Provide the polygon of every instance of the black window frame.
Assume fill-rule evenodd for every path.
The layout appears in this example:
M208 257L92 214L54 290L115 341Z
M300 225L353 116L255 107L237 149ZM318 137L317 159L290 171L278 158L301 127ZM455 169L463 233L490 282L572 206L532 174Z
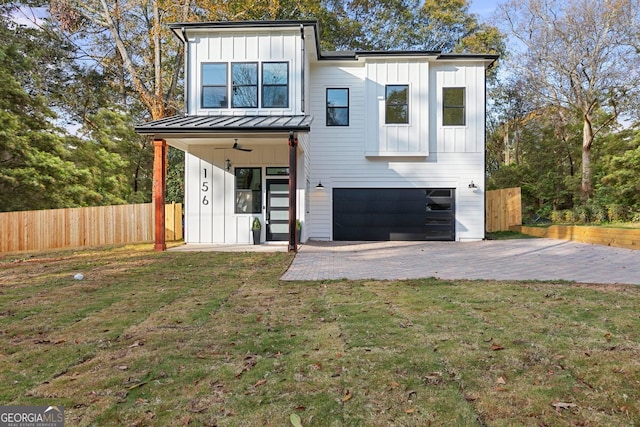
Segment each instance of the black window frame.
M387 84L385 87L385 124L390 124L394 125L403 124L409 124L409 108L410 88L409 84ZM390 96L389 91L390 88L404 88L406 92L406 97L404 102L397 102ZM397 117L401 117L400 110L404 110L406 116L404 120L392 121L392 113Z
M229 71L229 67L227 62L202 62L201 65L201 108L228 108L229 104L228 93ZM216 84L205 84L205 69L207 65L223 65L225 69L225 81L224 85ZM224 92L223 101L220 105L205 105L205 92L207 88L224 88Z
M260 79L261 87L261 93L262 97L261 102L262 108L289 108L289 85L290 79L289 66L289 62L285 61L266 61L261 63L261 75ZM266 83L264 79L265 77L265 73L264 71L265 65L282 65L283 63L286 67L286 76L285 83ZM285 101L284 105L267 105L265 101L269 98L265 94L265 88L285 88Z
M258 108L258 88L260 80L259 77L259 69L258 62L248 61L250 62L231 62L231 108ZM237 83L234 79L234 66L253 65L255 66L255 76L251 76L255 78L255 83ZM240 88L253 88L253 93L255 102L251 104L238 104L236 101L240 98L235 95Z
M326 126L349 126L350 122L350 92L349 88L330 87L332 88L326 88L325 94L326 104ZM330 105L329 100L329 91L346 91L346 105L340 105L334 106ZM332 111L346 111L346 123L339 123L336 117L341 117L331 114Z
M442 115L442 126L466 126L466 87L442 87L442 102L443 106ZM462 90L461 104L448 103L450 98L447 95L447 91ZM461 120L453 121L448 121L453 117L447 112L457 112L453 118L461 118Z
M234 167L234 193L235 197L234 204L234 212L237 214L258 214L262 213L262 167ZM251 170L252 174L257 172L258 174L257 188L251 188L252 183L255 187L256 182L253 176L245 177L241 177L242 172L247 170ZM243 201L246 207L247 208L241 210L240 206ZM238 180L246 180L249 178L251 182L243 182ZM239 187L239 183L244 184Z

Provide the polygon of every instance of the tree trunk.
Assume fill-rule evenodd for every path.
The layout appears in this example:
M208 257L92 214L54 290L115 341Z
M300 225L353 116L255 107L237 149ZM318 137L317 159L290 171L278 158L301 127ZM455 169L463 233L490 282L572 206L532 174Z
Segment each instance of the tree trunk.
M589 116L585 114L583 124L583 133L582 156L582 176L581 187L583 199L586 200L592 196L593 190L592 178L591 159L591 148L594 137L591 121Z
M504 136L503 140L504 146L504 163L508 166L511 162L511 152L510 148L509 129L509 124L507 121L504 126Z

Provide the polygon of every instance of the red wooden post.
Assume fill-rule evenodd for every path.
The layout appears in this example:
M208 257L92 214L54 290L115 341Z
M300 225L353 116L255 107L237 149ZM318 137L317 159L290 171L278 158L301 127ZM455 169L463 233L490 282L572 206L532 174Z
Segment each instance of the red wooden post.
M153 198L155 214L155 242L154 251L162 251L166 250L165 228L165 204L166 182L166 163L167 145L165 140L154 140L154 161L153 184Z

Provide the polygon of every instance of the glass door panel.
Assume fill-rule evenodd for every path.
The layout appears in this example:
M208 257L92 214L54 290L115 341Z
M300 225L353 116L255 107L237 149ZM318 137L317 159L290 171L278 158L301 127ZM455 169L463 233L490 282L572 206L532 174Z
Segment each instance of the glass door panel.
M266 220L267 225L266 232L266 237L267 241L287 241L289 228L289 184L288 179L268 179L266 183L267 187L267 197Z

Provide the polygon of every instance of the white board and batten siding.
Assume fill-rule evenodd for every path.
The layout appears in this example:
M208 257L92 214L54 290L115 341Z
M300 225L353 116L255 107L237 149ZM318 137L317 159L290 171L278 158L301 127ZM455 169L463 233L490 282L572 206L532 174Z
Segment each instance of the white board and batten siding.
M212 146L204 145L192 146L189 152L185 153L185 243L230 243L245 244L252 243L251 224L254 217L259 217L264 226L263 214L235 213L235 184L234 167L261 167L262 171L263 204L266 203L265 184L267 178L265 175L266 167L286 167L288 163L288 146L280 141L277 145L266 145L253 148L253 152L245 152L229 149L218 149ZM304 181L300 178L304 171L299 169L298 180L298 204L300 212L304 212L305 191L303 186ZM230 160L233 167L227 172L225 166L226 159ZM301 163L305 153L299 153ZM261 238L265 239L265 226Z
M366 111L366 156L412 156L423 157L428 155L428 129L429 121L421 119L428 116L429 106L428 93L429 75L428 71L429 65L427 61L409 60L380 60L368 61L365 66L365 103L364 107ZM409 124L385 124L385 85L409 85Z
M206 32L190 34L189 38L188 79L188 112L193 115L231 114L238 115L285 115L300 114L302 110L301 81L296 77L302 74L302 41L299 30L289 30L283 29L278 31L217 32L214 36ZM225 63L229 64L233 62L257 62L260 70L262 62L287 62L289 69L289 108L283 109L272 108L242 109L218 109L201 107L201 95L202 63ZM231 69L229 65L228 72L230 76Z
M311 183L322 182L326 190L310 190L308 214L312 226L306 237L319 240L332 240L332 188L452 188L456 190L456 240L476 240L484 238L484 120L485 110L484 65L480 63L441 63L424 59L424 63L414 60L407 60L393 66L389 61L375 61L371 64L354 63L317 63L312 67L310 112L314 118L311 133L310 155L312 159L310 171ZM410 124L401 126L388 126L384 124L384 88L385 84L410 84ZM466 126L442 126L442 87L466 87ZM326 88L349 88L349 127L326 127ZM468 188L472 180L478 189Z

